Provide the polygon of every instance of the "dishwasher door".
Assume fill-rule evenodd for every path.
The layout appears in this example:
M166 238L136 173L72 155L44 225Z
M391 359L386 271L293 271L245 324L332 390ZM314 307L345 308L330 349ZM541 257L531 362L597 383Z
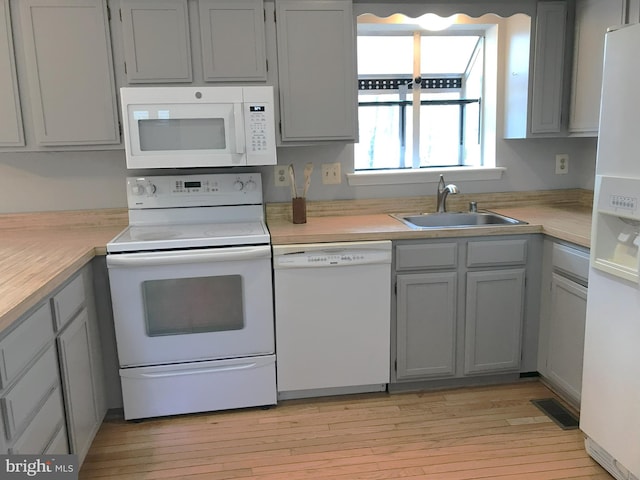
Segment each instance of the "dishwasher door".
M276 329L277 386L280 398L296 398L344 393L386 390L390 372L391 241L377 242L359 242L274 246L274 277Z

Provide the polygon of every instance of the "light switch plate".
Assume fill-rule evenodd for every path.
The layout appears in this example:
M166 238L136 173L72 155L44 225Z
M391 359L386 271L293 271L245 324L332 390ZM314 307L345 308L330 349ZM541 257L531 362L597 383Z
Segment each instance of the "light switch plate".
M322 164L322 184L340 184L342 179L341 178L341 163L337 162L332 163Z

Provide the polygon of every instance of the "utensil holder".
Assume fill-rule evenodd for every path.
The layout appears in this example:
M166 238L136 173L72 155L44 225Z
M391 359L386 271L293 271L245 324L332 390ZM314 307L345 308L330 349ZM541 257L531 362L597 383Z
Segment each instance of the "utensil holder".
M293 197L292 200L292 222L295 224L302 224L306 223L306 197Z

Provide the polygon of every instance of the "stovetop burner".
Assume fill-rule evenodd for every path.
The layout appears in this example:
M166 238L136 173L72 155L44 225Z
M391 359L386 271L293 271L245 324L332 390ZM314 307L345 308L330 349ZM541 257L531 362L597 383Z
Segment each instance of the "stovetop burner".
M264 221L260 174L233 174L138 177L128 178L129 227L107 244L108 253L119 253L140 251L269 244L270 236ZM187 191L181 186L188 183L191 187Z

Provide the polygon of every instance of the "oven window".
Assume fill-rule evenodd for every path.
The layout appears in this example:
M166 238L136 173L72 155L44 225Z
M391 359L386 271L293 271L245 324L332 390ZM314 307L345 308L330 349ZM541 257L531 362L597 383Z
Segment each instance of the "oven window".
M240 275L226 275L224 276L155 280L146 281L142 283L146 322L147 336L176 335L226 331L243 329L244 325L242 279Z
M224 118L188 118L186 119L138 119L139 138L141 151L191 150L226 150Z

